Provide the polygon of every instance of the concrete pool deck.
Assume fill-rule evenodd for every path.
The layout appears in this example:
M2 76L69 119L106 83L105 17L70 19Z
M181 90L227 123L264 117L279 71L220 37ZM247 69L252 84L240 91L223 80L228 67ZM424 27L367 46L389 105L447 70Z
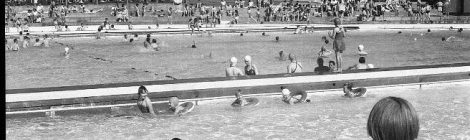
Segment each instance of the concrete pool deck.
M390 29L435 29L440 30L448 29L451 27L455 28L459 28L470 29L470 24L346 24L342 26L351 27L357 27L362 30L367 30ZM234 25L222 24L212 28L205 28L204 24L202 29L200 29L204 31L208 30L229 29L244 29L242 30L251 29L274 29L295 28L299 25L303 26L307 25L309 27L333 27L332 24L272 24L240 24ZM128 30L128 25L115 25L115 30L106 30L104 31L113 32L118 31L122 32L143 31L190 31L187 24L175 24L171 25L165 24L161 24L157 30L156 25L133 25L135 30ZM29 27L29 32L32 34L54 34L77 33L95 33L99 25L91 25L86 27L85 31L75 31L78 26L68 26L72 31L63 31L59 32L55 31L54 26ZM18 31L17 28L10 27L10 32L4 33L7 35L17 35ZM148 29L149 26L152 29Z

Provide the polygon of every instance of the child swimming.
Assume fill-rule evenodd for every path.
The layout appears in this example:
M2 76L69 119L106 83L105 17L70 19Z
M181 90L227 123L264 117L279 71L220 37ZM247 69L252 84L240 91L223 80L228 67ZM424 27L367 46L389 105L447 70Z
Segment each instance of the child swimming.
M242 92L240 88L237 93L235 95L236 99L232 104L232 105L237 104L235 105L243 106L247 104L248 103L241 93Z
M34 42L33 47L39 47L43 44L41 43L39 38L36 38L35 40L35 44Z
M292 93L290 90L283 86L281 86L282 100L283 101L290 104L299 103L310 102L310 99L306 99L307 97L307 93L303 90L301 90L297 88L293 88L292 87L293 91ZM294 96L298 96L299 95L303 96L299 99Z
M362 44L358 46L358 55L362 57L367 56L368 53L365 51L364 52L364 47Z
M64 55L66 59L69 59L70 54L69 50L70 48L69 47L65 47L64 50Z
M328 58L330 54L331 55L332 53L333 52L325 48L328 46L329 41L325 35L324 37L323 35L322 40L324 43L321 47L320 51L318 52L318 56L321 58Z
M185 114L188 112L182 112L185 108L181 106L180 107L179 100L177 97L171 97L169 100L169 109L172 113L173 112L174 115L178 115L180 116Z
M360 88L352 89L353 85L352 83L345 83L343 86L343 92L345 93L344 96L347 97L351 98L356 97L362 97L366 96L366 93L367 89L365 88Z
M28 36L24 36L24 39L22 47L24 48L28 48L29 46L30 38Z
M151 49L156 50L154 51L159 51L159 46L158 48L157 40L155 39L153 39L151 44L150 45Z

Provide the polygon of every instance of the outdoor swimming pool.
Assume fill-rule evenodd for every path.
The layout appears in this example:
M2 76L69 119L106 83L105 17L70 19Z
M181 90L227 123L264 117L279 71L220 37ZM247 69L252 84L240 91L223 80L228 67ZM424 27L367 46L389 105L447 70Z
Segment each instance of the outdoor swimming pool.
M135 117L114 117L110 114L83 114L53 118L38 117L34 118L14 118L6 120L6 133L7 139L170 139L176 137L188 140L193 139L370 139L367 134L366 126L369 113L375 103L383 97L396 96L406 99L416 108L420 121L419 140L431 139L470 139L470 89L468 80L463 82L425 85L420 89L418 85L412 86L402 86L382 88L369 88L367 97L352 99L340 97L343 93L339 91L313 93L308 96L312 99L312 103L294 105L290 106L282 102L278 96L259 96L260 104L254 107L234 108L230 106L233 99L226 99L200 102L192 112L183 117L167 117L147 118L131 115L138 111L136 107L130 112L127 108L127 114Z
M285 73L289 62L278 60L278 51L296 54L304 67L303 72L311 72L317 66L316 61L317 53L322 45L321 37L327 35L327 31L318 31L313 33L303 34L295 34L284 32L268 32L266 36L261 36L261 32L254 32L244 33L244 37L237 34L215 34L211 37L206 36L174 34L170 35L151 35L157 37L163 45L159 52L141 51L145 35L140 35L139 40L134 43L125 42L122 37L116 36L98 40L91 37L79 37L57 38L51 42L51 48L32 48L22 49L18 52L6 52L6 88L9 89L98 84L124 82L150 81L157 80L171 80L168 76L180 79L211 77L224 77L229 58L235 55L239 60L237 67L243 68L243 56L248 55L252 56L254 64L258 67L260 74L266 74ZM401 34L396 33L400 30L389 30L367 31L356 30L348 32L346 40L347 48L344 54L344 69L358 62L357 45L363 44L368 54L366 63L371 63L378 67L389 67L423 65L470 62L470 33L465 31L461 33L447 30L434 30L429 33L424 30L402 30ZM66 46L72 47L70 59L65 59L61 54ZM444 42L440 38L454 36L462 41ZM196 41L197 49L189 48L194 39ZM276 36L280 36L280 42L274 41ZM331 40L328 50L332 50ZM334 60L333 54L328 60Z

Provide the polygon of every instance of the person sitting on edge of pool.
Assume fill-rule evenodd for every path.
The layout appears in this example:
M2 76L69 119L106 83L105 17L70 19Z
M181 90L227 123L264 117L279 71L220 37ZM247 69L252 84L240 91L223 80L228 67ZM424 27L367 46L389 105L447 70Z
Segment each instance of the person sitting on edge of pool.
M294 54L289 54L289 56L288 57L291 62L288 66L287 69L287 73L298 73L302 72L302 69L303 67L300 62L298 62Z
M169 100L169 111L173 112L175 114L173 115L178 115L180 116L185 114L188 112L182 112L185 108L181 106L180 107L179 100L177 97L171 97Z
M353 85L354 87L353 83L345 83L343 87L343 92L345 93L344 96L347 97L351 98L356 97L364 97L366 96L366 92L368 90L365 88L359 87L361 88L352 89Z
M382 99L377 102L372 109L369 115L367 123L367 131L369 136L374 140L412 140L417 139L419 132L420 127L419 124L419 118L417 113L414 107L406 100L398 97L394 97L390 96Z
M240 104L238 105L243 106L247 104L248 103L241 93L242 92L240 88L237 93L235 95L236 99L232 104L232 105L235 104Z
M244 57L245 63L246 64L245 69L245 74L248 75L257 75L259 74L258 71L257 67L252 63L252 59L251 56L248 55Z
M226 68L226 75L227 77L240 76L244 76L243 72L239 69L240 68L235 67L237 63L237 58L233 57L230 60L230 67Z
M360 57L359 59L359 63L352 66L348 68L347 69L347 70L360 69L366 69L373 68L370 66L374 66L370 64L368 64L370 65L366 64L366 60L365 57Z
M303 103L306 102L310 102L310 99L306 99L306 97L303 101L302 98L299 99L294 96L301 95L307 95L306 91L297 88L293 88L291 87L292 92L284 86L281 86L282 100L292 105L293 104L297 102Z
M318 68L317 66L314 70L314 72L320 73L320 74L325 72L329 72L330 71L330 67L324 66L324 64L323 66L324 62L323 58L317 58L317 62Z
M358 55L362 57L364 57L368 55L368 54L365 50L364 52L364 47L362 44L358 46Z
M153 108L150 98L148 96L148 91L145 86L144 87L143 85L138 88L138 96L137 105L139 109L142 113L149 113L153 116L157 116L156 115Z
M330 72L334 72L332 71L336 70L336 66L335 61L329 61L329 64Z

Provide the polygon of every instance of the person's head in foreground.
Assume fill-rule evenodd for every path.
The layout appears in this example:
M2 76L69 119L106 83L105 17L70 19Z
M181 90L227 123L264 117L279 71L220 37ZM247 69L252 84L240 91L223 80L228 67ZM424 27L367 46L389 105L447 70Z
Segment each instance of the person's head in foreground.
M333 21L335 26L337 26L341 25L341 20L339 18L335 18Z
M375 104L370 113L367 124L367 130L369 135L375 140L413 140L418 137L419 129L419 120L418 115L415 110L413 106L406 100L398 97L391 97L391 96L382 99Z
M148 91L145 86L141 86L138 88L138 92L139 98L142 97L146 97L148 92Z
M237 63L237 58L236 57L232 57L230 60L230 66L234 67Z
M176 108L179 104L179 99L176 97L171 97L169 100L169 104L170 108Z

